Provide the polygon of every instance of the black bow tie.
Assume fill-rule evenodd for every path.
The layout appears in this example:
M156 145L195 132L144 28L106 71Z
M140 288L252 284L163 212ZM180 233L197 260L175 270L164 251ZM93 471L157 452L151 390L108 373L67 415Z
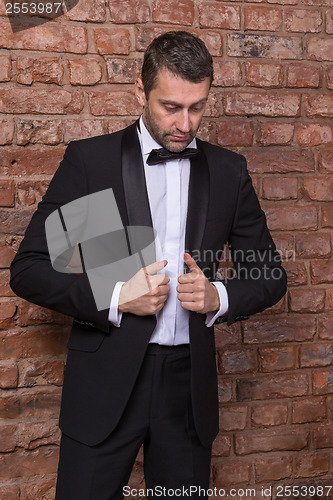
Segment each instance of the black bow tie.
M169 151L164 148L158 149L153 149L150 153L147 159L147 165L154 165L165 162L169 160L180 159L189 159L195 156L199 153L199 150L195 148L187 148L180 152L173 152Z

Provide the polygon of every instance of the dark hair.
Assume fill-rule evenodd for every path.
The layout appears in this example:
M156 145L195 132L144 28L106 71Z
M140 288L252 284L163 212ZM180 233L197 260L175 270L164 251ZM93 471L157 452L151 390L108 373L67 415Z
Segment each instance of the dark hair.
M212 58L205 45L199 38L186 31L170 31L154 39L145 51L141 75L145 93L147 99L155 84L158 72L164 67L174 74L192 82L197 83L209 76L211 85L213 78L213 63Z

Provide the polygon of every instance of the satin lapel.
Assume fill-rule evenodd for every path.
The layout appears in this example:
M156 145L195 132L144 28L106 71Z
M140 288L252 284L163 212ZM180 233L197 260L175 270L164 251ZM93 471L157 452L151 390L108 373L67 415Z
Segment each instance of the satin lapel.
M207 217L209 198L209 168L207 160L203 150L200 146L200 141L197 139L197 145L200 150L200 154L198 156L191 159L191 165L189 186L188 207L185 242L185 249L191 253L196 250L200 250Z
M123 135L122 143L121 147L122 151L122 169L124 190L129 224L129 226L147 226L152 227L152 222L147 191L145 177L144 168L139 140L137 133L137 122L126 129Z

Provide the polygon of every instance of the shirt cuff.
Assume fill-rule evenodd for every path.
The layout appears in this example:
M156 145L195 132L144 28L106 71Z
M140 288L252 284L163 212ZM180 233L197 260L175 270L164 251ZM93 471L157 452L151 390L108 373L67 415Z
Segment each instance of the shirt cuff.
M225 315L228 311L229 304L228 301L228 294L225 286L222 282L218 281L216 282L211 282L216 288L218 292L219 296L220 304L220 309L216 312L212 312L206 313L206 319L205 323L207 327L209 327L213 325L218 318Z
M118 310L119 298L121 289L124 282L118 281L115 286L112 294L110 307L109 312L108 321L112 323L115 327L120 327L122 317L122 313L119 313Z

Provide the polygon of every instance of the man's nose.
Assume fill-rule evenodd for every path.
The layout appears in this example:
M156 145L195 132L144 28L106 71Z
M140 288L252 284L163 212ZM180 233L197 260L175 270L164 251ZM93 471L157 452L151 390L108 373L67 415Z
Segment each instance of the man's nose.
M187 110L182 110L182 111L179 117L178 118L176 126L177 126L178 130L184 133L185 133L189 132L191 128L189 114Z

